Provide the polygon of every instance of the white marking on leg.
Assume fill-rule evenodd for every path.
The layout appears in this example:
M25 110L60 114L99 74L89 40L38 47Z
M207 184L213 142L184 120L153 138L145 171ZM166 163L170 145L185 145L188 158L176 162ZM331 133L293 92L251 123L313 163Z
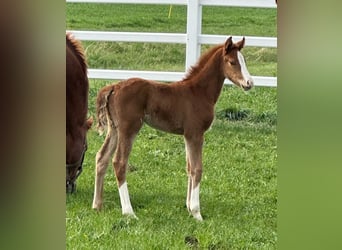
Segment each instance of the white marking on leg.
M201 221L203 220L201 215L200 212L199 192L200 188L200 184L198 183L196 187L192 189L191 195L190 208L192 214L194 218Z
M122 212L123 215L130 215L134 217L136 217L133 211L130 200L127 184L126 180L119 188L120 202L121 202Z
M239 62L241 67L241 72L244 78L245 82L250 81L252 81L252 79L249 72L248 71L244 58L241 52L238 51L237 53Z

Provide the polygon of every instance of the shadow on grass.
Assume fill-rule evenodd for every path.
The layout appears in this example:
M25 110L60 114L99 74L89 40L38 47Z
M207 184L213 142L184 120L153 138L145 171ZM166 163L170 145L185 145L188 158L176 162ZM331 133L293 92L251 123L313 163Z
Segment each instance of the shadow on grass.
M272 126L277 124L277 114L273 112L264 112L260 114L255 114L253 113L249 110L243 109L239 110L235 108L227 108L222 110L221 110L216 113L216 118L220 120L237 121L245 121L257 123L265 123Z

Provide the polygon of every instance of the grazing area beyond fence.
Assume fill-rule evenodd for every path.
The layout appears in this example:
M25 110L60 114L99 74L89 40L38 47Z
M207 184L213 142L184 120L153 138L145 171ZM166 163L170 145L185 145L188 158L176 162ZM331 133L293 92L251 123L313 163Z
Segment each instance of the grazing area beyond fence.
M156 32L138 32L96 31L82 31L76 30L70 31L78 38L82 40L99 41L112 41L143 42L174 43L186 44L185 59L185 70L189 69L196 61L200 54L202 44L214 44L223 43L226 38L224 35L210 34L202 33L202 6L238 6L264 8L276 8L276 3L272 0L265 0L261 1L251 0L210 1L200 0L194 0L190 1L182 0L157 1L153 0L139 1L141 0L69 0L66 2L82 2L110 3L115 4L123 2L132 4L153 3L161 4L170 3L168 18L170 18L172 13L172 4L179 4L187 6L186 24L186 33ZM112 69L89 69L89 77L100 79L124 79L128 78L132 75L139 77L155 80L164 81L177 81L179 77L184 75L184 72L142 71L136 71ZM277 37L246 36L246 46L269 47L277 47ZM254 76L254 84L257 86L266 86L277 87L277 78L266 76ZM231 83L228 79L224 82L227 84ZM238 34L230 34L237 36Z
M204 221L200 224L187 214L185 206L187 179L185 164L184 142L182 137L154 130L145 125L138 135L131 154L127 179L132 205L139 220L122 217L115 177L111 167L105 178L104 191L104 209L99 214L91 209L93 196L95 165L95 156L105 137L99 136L93 125L88 134L88 150L84 162L84 169L78 180L76 194L66 196L66 249L276 249L277 237L277 176L276 159L277 139L276 135L277 115L277 88L257 87L247 93L234 86L225 84L215 109L216 118L210 130L206 133L203 151L203 176L201 184L201 209ZM66 30L90 30L148 32L165 32L182 33L186 32L186 22L187 8L181 5L173 5L170 14L170 5L66 3ZM96 41L82 41L90 68L156 71L184 71L186 44L118 42ZM277 37L277 14L274 8L251 8L203 6L202 32L206 34L258 36ZM277 77L277 48L269 48L249 46L243 49L249 71L253 75ZM112 82L108 80L90 79L89 102L89 115L95 116L95 102L98 89ZM202 51L213 45L202 45Z

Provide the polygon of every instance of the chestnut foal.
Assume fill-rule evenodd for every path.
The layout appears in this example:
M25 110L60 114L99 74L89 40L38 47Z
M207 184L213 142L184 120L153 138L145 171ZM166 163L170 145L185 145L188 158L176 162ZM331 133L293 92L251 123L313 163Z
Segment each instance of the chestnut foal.
M202 150L204 134L211 124L214 117L214 106L220 94L225 78L229 79L236 85L246 90L253 88L253 81L247 69L244 58L240 51L244 46L245 38L235 44L230 36L225 43L212 48L199 59L198 63L194 66L183 80L169 84L165 84L138 78L133 78L101 88L97 97L97 112L98 128L101 133L107 125L107 134L104 142L96 157L96 172L94 197L92 207L97 210L101 209L103 201L102 195L104 178L109 160L114 155L113 164L118 186L122 210L122 214L135 217L131 204L126 179L126 171L129 157L134 139L144 122L154 128L171 133L183 135L185 140L186 158L188 181L188 186L186 204L188 210L196 220L202 220L199 198L202 169Z

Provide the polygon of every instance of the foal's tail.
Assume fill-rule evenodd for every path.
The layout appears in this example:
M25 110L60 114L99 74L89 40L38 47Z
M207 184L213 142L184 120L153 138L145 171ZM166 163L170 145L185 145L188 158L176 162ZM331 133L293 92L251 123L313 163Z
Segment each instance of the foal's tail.
M97 120L97 128L101 136L103 133L109 121L109 125L113 122L107 120L111 119L110 118L108 107L109 98L113 92L114 91L113 86L114 85L108 85L110 86L106 86L101 89L100 90L97 96L96 106Z

